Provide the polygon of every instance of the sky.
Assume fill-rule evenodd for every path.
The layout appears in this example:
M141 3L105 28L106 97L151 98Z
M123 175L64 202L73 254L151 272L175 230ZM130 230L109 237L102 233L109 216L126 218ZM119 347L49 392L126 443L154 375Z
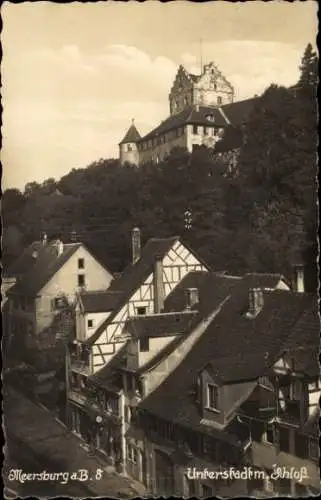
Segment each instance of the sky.
M298 68L306 45L310 42L315 45L317 29L317 2L311 1L290 3L285 1L232 3L215 1L198 4L181 0L165 3L153 0L144 2L108 2L59 4L39 1L16 4L4 2L1 9L3 24L2 38L3 58L1 66L3 115L1 160L3 167L2 189L13 187L23 189L25 184L32 181L42 182L51 176L57 180L74 168L83 168L101 158L118 157L118 145L133 119L142 136L169 115L168 95L178 67L181 63L191 72L199 73L200 65L213 61L234 87L237 101L258 94L272 83L287 85L295 83L299 74Z

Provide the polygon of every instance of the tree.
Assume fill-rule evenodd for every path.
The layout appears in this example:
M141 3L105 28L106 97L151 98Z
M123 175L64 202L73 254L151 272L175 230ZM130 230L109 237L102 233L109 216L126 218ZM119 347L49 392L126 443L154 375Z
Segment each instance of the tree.
M316 53L313 49L311 43L309 43L306 48L303 56L301 62L300 68L300 72L301 72L298 84L301 88L309 89L313 91L313 95L316 97L315 91L316 91L318 83L318 58Z

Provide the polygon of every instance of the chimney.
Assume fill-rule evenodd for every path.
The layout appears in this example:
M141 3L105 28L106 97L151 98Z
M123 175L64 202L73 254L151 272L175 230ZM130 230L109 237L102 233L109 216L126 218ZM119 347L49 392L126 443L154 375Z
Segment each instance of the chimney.
M64 250L64 246L62 241L61 240L57 240L56 243L58 257L61 256Z
M157 255L155 258L154 267L153 279L154 291L154 313L160 313L164 306L164 294L163 271L162 257Z
M293 271L292 286L293 290L302 293L305 291L304 267L304 265L303 264L297 264L293 266Z
M185 290L186 298L186 309L190 309L199 302L199 292L198 288L188 288Z
M47 234L45 233L43 233L42 240L42 244L45 245L47 244Z
M140 259L141 255L141 235L140 230L138 227L134 227L132 231L132 264L134 264Z
M263 308L264 302L264 298L262 289L256 288L250 288L249 291L249 306L248 315L252 317L257 315L261 310Z

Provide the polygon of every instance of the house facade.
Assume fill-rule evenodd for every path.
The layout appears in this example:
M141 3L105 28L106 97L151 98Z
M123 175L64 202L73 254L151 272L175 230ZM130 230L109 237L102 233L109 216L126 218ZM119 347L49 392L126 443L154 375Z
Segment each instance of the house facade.
M142 385L142 380L134 370L134 365L144 366L148 364L151 358L147 349L139 357L133 335L127 325L131 317L149 317L161 314L166 298L190 271L200 271L207 272L207 266L187 247L177 237L149 240L141 253L139 231L136 227L133 231L132 239L133 261L124 271L119 278L114 280L107 292L99 300L105 303L105 312L96 310L97 328L90 332L80 325L83 318L78 318L76 338L69 351L69 382L68 401L71 427L77 433L92 443L102 442L96 435L109 436L108 456L123 468L126 454L126 444L124 435L126 428L126 421L130 422L130 411L129 398L139 400L145 389ZM174 332L172 336L151 340L151 347L154 354L166 349L173 342ZM105 402L101 408L96 397L97 404L91 404L88 394L95 392L91 388L99 386L103 401L112 401L108 407L113 409L108 414ZM125 363L124 370L114 371L114 365L118 366L127 355L127 347L131 348L132 356L130 363ZM82 429L89 428L93 438L89 439ZM99 323L101 318L98 314L104 314L105 318ZM84 303L84 294L79 299Z
M42 242L33 243L18 260L8 270L8 277L12 276L14 283L7 292L9 313L8 318L8 328L14 337L25 346L35 346L43 340L50 330L54 328L57 319L63 310L72 304L78 291L83 290L100 289L104 290L108 288L113 278L111 273L101 265L83 244L79 243L65 244L61 241L47 242L45 237Z
M256 98L248 99L244 101L234 102L234 89L218 69L213 62L204 66L200 75L190 74L183 66L179 67L169 95L170 116L142 138L133 123L118 146L119 150L121 165L127 162L138 165L148 162L158 163L168 156L174 148L185 148L191 153L195 147L204 145L213 149L216 144L223 136L226 128L230 125L237 126L246 120L256 101Z
M308 343L310 351L315 353L315 325L319 323L317 315L309 313L312 299L303 292L301 274L297 274L296 292L291 291L288 282L280 275L249 274L242 277L232 277L225 274L213 273L179 239L150 240L140 256L139 232L133 232L133 262L103 295L107 315L92 334L80 334L70 349L70 361L68 398L70 423L73 430L98 452L103 452L119 470L141 482L151 495L207 496L216 495L227 497L254 494L265 497L271 489L268 480L272 465L261 463L265 446L271 446L270 433L266 431L274 415L261 415L261 408L276 411L277 391L273 374L281 359L288 356L288 346L292 346L298 356L302 351L302 325L307 324L313 333ZM303 442L315 444L316 434L311 428L311 419L315 419L319 382L316 373L308 374L301 365L301 378L306 380L308 402L306 416L295 432L307 436ZM291 484L291 491L316 491L315 464L306 451L292 442L284 466L294 463L303 454L301 464L307 464L309 480L304 484ZM283 477L273 483L276 493L284 492L290 484ZM217 478L201 477L196 473L204 470L215 471ZM256 473L255 477L240 477L239 473L249 467ZM105 362L95 364L96 345ZM283 404L283 420L291 405ZM87 313L101 311L87 304ZM234 476L224 477L229 468L234 469ZM273 444L275 461L280 445ZM289 381L287 373L282 387ZM97 342L100 337L105 341L101 344Z
M320 494L318 431L320 386L320 372L317 353L318 349L320 323L314 298L286 290L271 290L270 286L255 298L258 289L249 289L248 305L245 304L244 285L240 283L194 347L165 381L138 406L134 424L141 430L140 440L144 445L147 463L149 491L153 494L205 497L214 495L267 497L283 495L303 496ZM218 476L215 481L204 474L205 470L216 471ZM252 476L247 473L240 478L235 471L251 470ZM232 469L234 475L225 478L219 474ZM131 431L136 440L139 433ZM259 337L252 339L253 334Z

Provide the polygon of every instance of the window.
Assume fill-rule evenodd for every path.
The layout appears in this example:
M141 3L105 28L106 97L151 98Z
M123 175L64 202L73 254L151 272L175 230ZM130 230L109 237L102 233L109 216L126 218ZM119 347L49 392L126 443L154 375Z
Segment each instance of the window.
M201 486L201 497L204 498L212 497L212 488L207 485L203 484Z
M270 493L274 492L274 484L270 477L272 473L272 471L266 474L264 480L264 489L265 491Z
M203 131L204 131L204 135L208 135L208 130L206 126L204 126Z
M218 402L219 396L219 390L218 386L212 385L213 384L208 384L207 388L208 402L207 400L208 408L218 411L219 401Z
M127 149L128 152L131 152L133 150L132 145L128 144Z
M78 261L78 268L80 269L84 269L85 265L84 264L84 258L79 258Z
M268 443L273 444L274 442L274 434L273 427L270 425L266 425L266 427L264 437L264 441Z
M317 378L317 379L309 384L309 389L314 390L321 389L321 382L319 378Z
M198 134L198 129L197 125L193 125L193 134L196 135Z
M138 461L138 452L136 448L134 447L132 447L132 460L135 465Z
M268 376L262 376L260 377L259 378L259 385L261 385L265 387L269 388L271 387L271 383Z
M145 336L140 338L140 351L143 352L148 352L149 350L149 337Z
M219 96L217 98L217 104L220 105L222 104L222 98L223 97Z
M93 328L94 326L94 320L92 319L88 319L87 324L88 328Z
M130 406L126 406L125 413L125 419L126 423L130 423L132 414Z
M58 297L54 299L53 300L52 305L52 309L54 310L58 310L63 308L65 305L65 299L62 297Z
M78 277L78 286L83 287L81 286L85 286L85 275L83 274L79 274Z
M291 384L290 389L290 399L293 401L299 401L301 398L301 385L300 380L296 379L294 379Z
M300 434L296 434L295 437L295 455L296 455L301 458L307 458L309 455L309 446L308 437L304 435Z
M287 478L282 478L278 480L276 485L277 491L280 494L286 495L287 496L291 494L291 479Z
M287 428L280 428L279 437L279 441L280 451L287 452L285 453L289 452L289 429Z
M206 118L208 121L213 122L215 121L214 115L207 115Z
M134 390L134 379L133 375L129 373L128 375L127 373L127 381L126 379L127 385L127 391L131 391Z
M137 315L146 315L146 309L148 308L144 307L137 307L136 310Z
M196 497L196 487L195 480L186 478L188 490L188 497Z
M300 483L295 483L295 496L297 496L303 498L309 496L309 492L306 486ZM321 493L318 491L317 495L319 495ZM289 491L288 492L289 494Z
M309 456L311 459L312 460L318 461L319 459L319 448L318 439L316 438L309 438Z

